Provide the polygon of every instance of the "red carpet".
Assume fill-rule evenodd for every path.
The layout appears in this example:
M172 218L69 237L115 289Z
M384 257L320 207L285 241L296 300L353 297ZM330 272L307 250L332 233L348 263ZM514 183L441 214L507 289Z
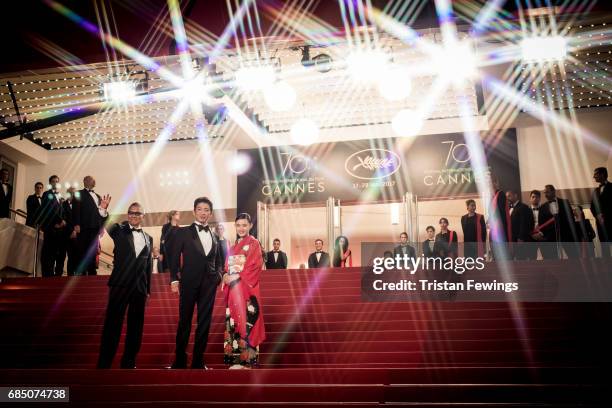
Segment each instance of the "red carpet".
M0 284L1 385L70 385L71 406L130 406L138 402L147 402L147 407L169 407L181 402L235 406L250 402L269 404L297 403L307 407L314 403L330 406L345 403L363 405L417 403L427 406L472 406L499 403L509 406L557 406L598 405L604 396L606 382L601 373L610 370L612 306L605 303L522 303L513 308L507 303L366 303L361 301L359 269L265 271L261 284L268 339L261 349L262 369L247 371L225 370L222 363L223 306L218 298L206 358L213 371L163 370L173 360L178 298L169 291L167 275L155 275L146 317L143 344L135 370L94 370L107 293L106 277L89 277L34 279L9 279ZM536 273L543 268L555 268L555 262L516 264L515 273ZM122 344L116 359L117 364L122 351Z

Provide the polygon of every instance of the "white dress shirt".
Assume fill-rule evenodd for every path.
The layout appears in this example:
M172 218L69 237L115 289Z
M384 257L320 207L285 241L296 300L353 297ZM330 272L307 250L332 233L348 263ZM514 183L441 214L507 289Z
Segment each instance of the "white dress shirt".
M134 242L135 256L138 257L142 251L146 246L147 245L145 236L143 231L141 229L139 230L132 230L132 233Z
M208 255L210 251L212 248L212 231L211 233L210 228L208 232L204 231L206 230L201 230L201 232L198 228L198 235L204 249L205 254ZM196 221L195 224L198 225L202 225L207 226L207 224L205 225L200 223Z
M278 261L278 257L279 253L278 252L274 252L274 262L276 263Z
M8 196L8 184L2 183L2 188L4 192L5 197L7 194Z
M315 256L316 255L317 262L320 262L321 254L321 252L316 252Z
M152 262L153 264L152 269L152 273L154 274L159 273L158 268L158 262L159 258L154 258L156 257L152 258Z

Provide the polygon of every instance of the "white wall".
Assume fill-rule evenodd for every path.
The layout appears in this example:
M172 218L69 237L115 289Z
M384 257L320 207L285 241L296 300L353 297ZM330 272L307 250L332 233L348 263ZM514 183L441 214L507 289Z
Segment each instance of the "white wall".
M200 196L208 196L213 202L215 209L236 208L236 177L227 170L235 151L231 150L212 150L209 156L200 150L197 142L191 141L169 142L161 151L157 157L152 157L153 144L126 145L120 146L50 151L47 165L27 165L25 179L26 185L33 185L35 181L41 181L46 184L50 175L57 174L63 182L78 183L81 189L83 176L90 175L96 179L96 191L100 194L110 194L113 198L110 209L112 213L125 213L130 202L139 201L144 205L147 212L165 212L173 209L180 210L189 210L193 208L193 198ZM167 172L171 173L172 186L160 186L161 181L168 182ZM190 180L189 185L177 185L177 181ZM25 195L20 199L25 202Z

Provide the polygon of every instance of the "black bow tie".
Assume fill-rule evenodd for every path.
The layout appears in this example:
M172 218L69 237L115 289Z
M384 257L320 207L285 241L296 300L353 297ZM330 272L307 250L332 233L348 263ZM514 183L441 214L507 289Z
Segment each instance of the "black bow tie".
M88 192L93 193L94 193L96 192L92 189L88 189Z
M203 229L205 232L209 232L210 230L209 226L207 225L196 224L197 228L198 228L198 232L201 232Z
M315 253L319 254L323 252L321 251L315 251Z
M137 228L131 227L131 231L141 232L142 230L141 228Z
M532 207L532 210L539 210L539 207Z
M509 204L509 208L514 208L514 204Z

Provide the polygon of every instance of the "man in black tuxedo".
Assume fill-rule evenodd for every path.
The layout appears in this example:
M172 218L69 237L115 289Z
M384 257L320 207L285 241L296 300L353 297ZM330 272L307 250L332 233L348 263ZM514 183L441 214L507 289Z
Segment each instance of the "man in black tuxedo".
M556 188L552 185L546 185L544 192L547 202L541 206L539 213L540 217L538 221L545 239L546 245L550 247L543 252L547 252L546 258L550 258L555 245L554 243L558 243L565 251L568 258L578 258L580 254L578 246L576 242L578 241L576 231L573 211L568 200L556 197ZM555 251L554 258L558 258L560 253ZM553 222L548 221L552 218Z
M109 295L101 341L97 368L110 368L117 349L125 315L127 310L127 327L124 353L120 363L121 368L135 368L136 357L141 345L144 322L146 299L150 295L151 277L151 252L153 244L153 240L151 236L143 231L141 225L144 215L143 206L136 202L130 205L128 209L128 221L107 227L108 234L114 241L114 255L113 270L108 281ZM106 211L112 197L106 195L100 202L100 208Z
M408 235L405 231L400 234L400 244L394 248L394 259L399 255L403 259L404 255L406 255L410 258L416 258L416 252L414 248L408 244Z
M179 319L176 337L176 356L171 368L178 369L187 367L187 356L186 351L191 330L193 311L197 304L197 324L191 369L207 369L203 357L206 349L217 287L221 281L224 266L222 262L222 254L215 236L208 224L213 208L212 202L207 197L199 197L194 202L194 213L195 221L188 227L179 228L171 241L171 246L169 264L171 276L171 291L179 294Z
M273 241L273 250L268 252L265 259L266 269L287 269L288 262L286 253L280 250L280 239L276 238Z
M510 209L513 249L513 255L514 259L521 260L529 259L530 253L528 249L528 245L531 245L531 236L534 226L534 218L533 213L529 207L520 201L519 194L515 191L506 191L506 197L509 203Z
M44 234L43 244L41 254L42 277L59 276L63 275L63 270L65 257L64 240L66 224L63 213L62 204L62 198L59 191L60 185L60 178L56 175L52 175L49 179L50 189L43 193L42 201L40 209L40 224Z
M26 202L26 210L27 212L26 225L35 228L39 221L38 217L40 208L42 204L43 193L44 187L42 182L36 182L34 187L35 189L35 193L27 197Z
M0 170L0 218L10 218L9 211L10 206L12 199L12 193L13 189L11 185L8 183L9 179L9 170L4 168Z
M70 187L67 191L66 198L62 203L63 214L66 225L64 238L64 246L67 257L67 265L66 267L68 276L74 276L77 268L79 253L78 249L77 236L74 230L73 212L76 188Z
M104 222L103 212L100 206L101 198L94 190L95 184L95 179L90 176L86 176L83 182L85 188L77 192L73 204L73 220L74 226L73 230L76 234L79 248L79 259L76 274L79 275L85 274L92 275L97 275L96 257L99 245L99 235Z
M330 266L330 261L329 254L323 251L323 241L320 239L315 239L315 252L310 254L308 260L308 268L324 268Z
M602 252L602 256L607 258L611 257L612 241L612 186L608 180L608 172L606 167L599 167L594 170L594 179L599 185L593 190L591 205L591 211L597 222L597 226L598 236L601 243Z

